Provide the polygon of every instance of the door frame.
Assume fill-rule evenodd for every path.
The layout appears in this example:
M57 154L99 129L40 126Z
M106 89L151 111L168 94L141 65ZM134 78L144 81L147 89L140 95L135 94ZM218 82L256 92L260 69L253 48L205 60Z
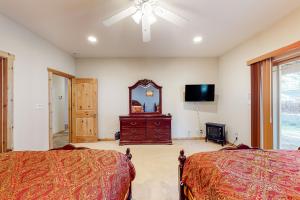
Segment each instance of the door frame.
M10 151L12 151L13 147L12 145L9 150L8 146L8 134L12 135L11 136L11 141L13 146L13 63L15 59L15 56L11 54L6 52L0 51L0 57L4 60L1 73L1 83L0 81L1 92L0 97L1 95L0 103L1 101L0 110L1 119L0 140L0 153ZM9 114L9 105L11 102L11 109ZM9 96L9 89L11 93ZM11 115L11 117L8 116Z
M69 142L72 142L72 79L76 77L72 75L55 69L53 68L48 68L48 104L49 110L48 108L49 120L49 128L48 132L49 136L49 149L52 149L53 147L53 142L52 121L53 123L52 116L53 107L52 100L52 79L53 75L59 76L64 78L68 79L68 116L69 136Z

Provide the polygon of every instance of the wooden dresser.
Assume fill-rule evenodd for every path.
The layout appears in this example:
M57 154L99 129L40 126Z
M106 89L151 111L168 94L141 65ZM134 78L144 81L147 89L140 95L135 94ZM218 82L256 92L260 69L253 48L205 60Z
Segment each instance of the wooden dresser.
M164 115L158 115L156 116L120 116L120 145L135 144L172 144L171 135L171 123L172 117Z
M162 87L158 85L151 80L145 79L137 81L134 85L129 87L129 115L119 117L120 121L120 145L137 144L172 144L171 133L171 122L172 118L170 114L166 115L162 115Z

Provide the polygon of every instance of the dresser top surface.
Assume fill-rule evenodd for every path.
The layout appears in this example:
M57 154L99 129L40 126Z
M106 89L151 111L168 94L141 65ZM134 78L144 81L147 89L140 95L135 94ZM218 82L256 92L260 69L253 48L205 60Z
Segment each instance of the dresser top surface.
M171 120L172 116L166 115L125 115L123 116L119 116L120 119L124 119L129 118L127 119L138 118L170 118Z

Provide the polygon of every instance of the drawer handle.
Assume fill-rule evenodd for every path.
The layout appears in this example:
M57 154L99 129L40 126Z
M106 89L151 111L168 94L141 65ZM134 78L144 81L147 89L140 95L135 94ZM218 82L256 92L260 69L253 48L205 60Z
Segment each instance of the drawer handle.
M162 123L160 122L155 122L155 125L158 126Z
M138 124L135 122L131 122L130 124L134 126L134 125Z

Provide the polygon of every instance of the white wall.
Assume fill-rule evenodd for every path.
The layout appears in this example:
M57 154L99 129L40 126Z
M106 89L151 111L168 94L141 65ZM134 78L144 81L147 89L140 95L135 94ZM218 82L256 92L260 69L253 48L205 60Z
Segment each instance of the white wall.
M251 115L250 116L251 109L250 100L251 96L250 91L250 69L246 64L247 61L263 54L285 46L300 40L300 8L294 12L269 28L266 31L259 34L222 56L219 61L219 93L220 97L219 102L219 116L221 122L225 122L228 128L229 135L229 141L233 141L235 137L235 133L238 133L239 140L238 143L251 144L251 135L250 131Z
M203 127L205 122L217 120L217 103L203 103L193 104L184 102L184 84L211 83L216 84L216 94L218 91L218 64L217 59L179 59L171 58L169 59L80 59L76 60L76 75L80 77L90 77L97 78L99 83L99 122L100 138L113 138L114 134L119 128L119 115L126 115L129 113L128 86L132 85L137 81L144 78L152 80L163 87L163 101L162 103L163 113L171 113L173 116L172 130L173 138L195 137L200 136L199 120ZM198 107L201 111L198 118L196 110Z
M67 116L68 112L68 103L65 102L67 92L68 88L66 88L65 82L66 78L54 75L52 79L52 95L52 106L53 104L52 113L53 114L52 121L53 124L52 129L53 127L52 133L54 134L65 130L65 116Z
M48 75L47 68L52 67L68 73L74 74L75 70L74 60L71 56L57 48L48 42L7 18L0 14L0 50L14 54L16 58L14 66L14 94L15 98L14 107L14 150L45 150L49 148L48 129Z

